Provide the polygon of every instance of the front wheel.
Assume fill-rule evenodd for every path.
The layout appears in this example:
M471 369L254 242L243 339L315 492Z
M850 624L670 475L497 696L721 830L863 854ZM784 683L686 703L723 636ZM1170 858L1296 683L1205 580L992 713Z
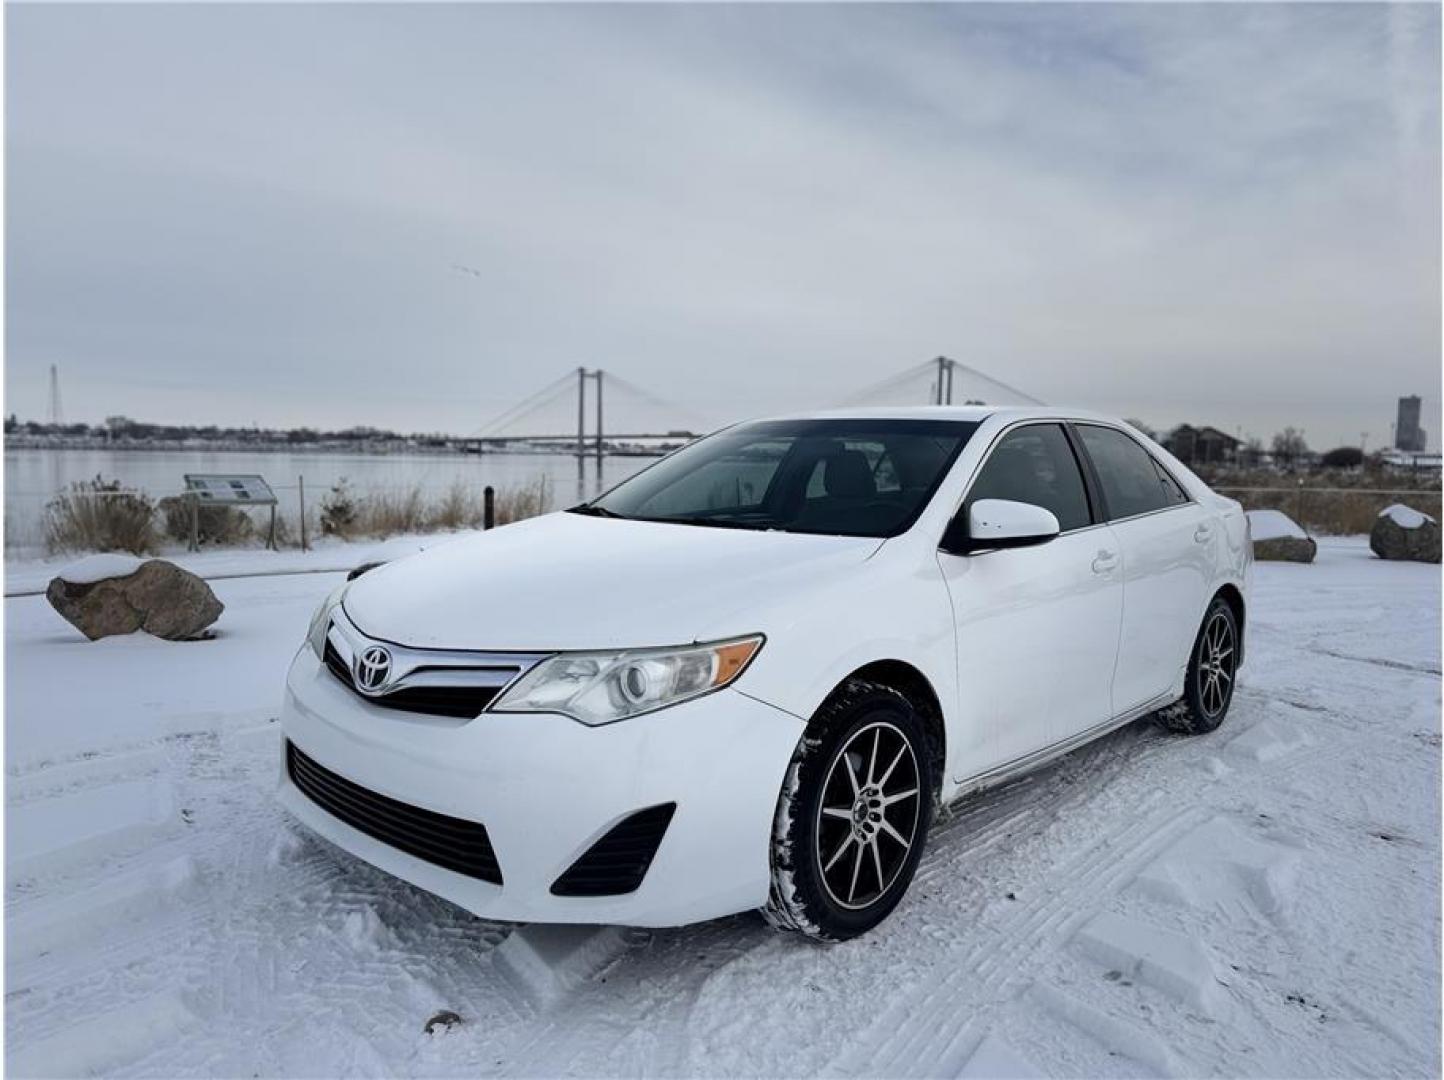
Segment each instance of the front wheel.
M933 816L933 762L923 722L907 698L889 687L852 679L821 708L798 745L780 795L773 828L771 894L763 915L776 927L799 931L817 940L835 942L852 938L876 926L895 908L913 878Z
M1186 677L1184 698L1157 714L1158 722L1169 730L1185 734L1201 734L1215 730L1223 721L1230 705L1234 688L1238 655L1238 637L1237 622L1231 607L1223 598L1216 597L1208 609L1194 645Z

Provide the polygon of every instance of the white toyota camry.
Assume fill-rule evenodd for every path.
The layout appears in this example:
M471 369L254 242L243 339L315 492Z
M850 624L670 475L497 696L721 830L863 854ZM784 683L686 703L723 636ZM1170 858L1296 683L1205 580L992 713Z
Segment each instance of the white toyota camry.
M1006 780L1141 716L1190 735L1216 729L1228 710L1243 649L1251 555L1245 516L1158 446L1122 422L1070 410L935 407L807 415L739 424L687 446L583 506L452 541L366 573L325 600L287 677L281 800L306 825L359 857L483 916L508 920L669 926L760 908L773 924L827 940L847 939L877 925L906 893L938 806Z

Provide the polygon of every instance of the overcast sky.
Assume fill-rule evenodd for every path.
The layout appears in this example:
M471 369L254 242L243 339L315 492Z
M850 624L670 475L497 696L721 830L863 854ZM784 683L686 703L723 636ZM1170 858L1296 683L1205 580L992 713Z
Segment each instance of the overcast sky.
M95 421L115 412L151 420L470 431L571 367L602 366L676 405L674 423L714 423L764 412L829 404L942 352L1050 401L1092 407L1166 426L1186 419L1267 437L1287 423L1304 428L1313 446L1386 441L1399 394L1423 394L1432 447L1440 443L1440 16L1438 6L188 7L7 5L7 409L44 419L49 364L59 365L66 418ZM645 413L616 393L619 423Z

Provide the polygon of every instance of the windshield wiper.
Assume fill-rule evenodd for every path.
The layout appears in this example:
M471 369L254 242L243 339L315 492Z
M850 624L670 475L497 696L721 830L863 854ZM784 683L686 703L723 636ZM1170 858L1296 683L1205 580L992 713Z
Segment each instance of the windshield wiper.
M604 507L588 503L584 503L568 509L567 512L582 515L613 519L630 520L627 516L608 509Z
M667 517L663 518L639 519L659 522L692 525L704 527L734 529L754 531L776 531L779 527L774 523L768 522L750 523L733 519L714 517Z

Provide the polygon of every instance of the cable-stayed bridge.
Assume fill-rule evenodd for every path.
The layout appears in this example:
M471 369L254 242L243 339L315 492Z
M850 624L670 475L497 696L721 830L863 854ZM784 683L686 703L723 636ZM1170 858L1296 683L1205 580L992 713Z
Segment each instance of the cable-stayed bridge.
M618 443L678 442L692 439L708 427L686 407L664 399L610 370L578 368L568 371L498 415L462 441L480 450L514 443L530 443L571 451L580 457L613 453ZM972 367L944 356L905 369L829 404L834 406L947 404L1042 404L1035 398Z

